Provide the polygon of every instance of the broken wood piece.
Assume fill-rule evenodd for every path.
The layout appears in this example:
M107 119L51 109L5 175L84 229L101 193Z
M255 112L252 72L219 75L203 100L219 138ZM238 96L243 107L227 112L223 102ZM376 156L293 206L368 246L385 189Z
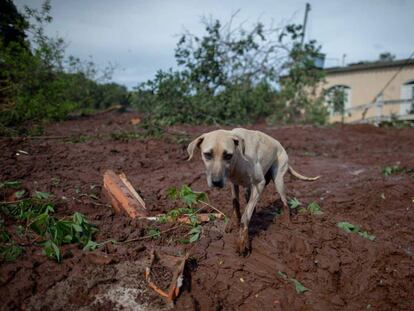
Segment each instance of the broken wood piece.
M151 288L161 296L166 298L171 302L175 300L178 296L180 292L180 289L183 284L184 272L185 264L189 256L188 253L181 257L173 256L165 254L158 254L152 249L149 266L145 270L145 277L148 284ZM163 266L173 271L172 277L168 291L165 291L156 284L156 280L153 280L151 276L151 271L153 266L155 262L159 262Z
M120 176L116 174L111 170L107 170L104 174L103 187L103 192L105 196L109 199L114 210L118 213L125 212L130 218L146 217L147 213L144 201L142 199L136 192L126 178L124 174L123 178L128 182L128 185L122 180ZM137 195L141 199L139 200L137 199ZM132 187L133 191L130 191Z
M187 215L182 215L176 218L175 218L161 214L162 215L146 217L141 217L141 219L146 219L152 221L160 221L165 218L167 222L177 222L182 223L191 224L191 217ZM197 220L199 223L203 223L215 220L216 219L222 219L224 218L223 214L219 213L205 213L201 214L196 214L195 216Z
M122 173L118 175L123 182L127 187L135 198L135 199L139 201L139 202L145 210L146 208L146 206L144 201L142 198L136 191L132 185L127 179L125 174L123 173Z

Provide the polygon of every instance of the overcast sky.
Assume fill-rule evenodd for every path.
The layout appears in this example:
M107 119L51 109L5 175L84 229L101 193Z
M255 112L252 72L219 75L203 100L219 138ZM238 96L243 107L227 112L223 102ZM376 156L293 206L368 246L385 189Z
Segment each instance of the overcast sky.
M68 53L86 59L90 54L97 63L102 66L110 62L120 65L114 76L114 81L124 84L131 88L137 84L153 77L157 69L167 69L175 65L174 50L179 35L185 28L196 34L202 34L203 29L200 23L202 16L211 16L227 22L233 13L240 9L237 20L254 22L258 20L268 25L273 20L276 25L289 22L302 23L306 1L296 0L242 0L238 1L218 0L60 0L52 0L52 14L54 21L47 28L49 34L60 34L69 44ZM414 0L333 0L317 1L310 1L311 9L309 16L306 37L317 40L322 46L322 52L327 54L327 66L334 66L342 63L342 55L346 53L346 63L376 59L381 52L388 51L400 58L407 58L414 50ZM42 1L38 0L14 0L20 9L26 4L37 8Z

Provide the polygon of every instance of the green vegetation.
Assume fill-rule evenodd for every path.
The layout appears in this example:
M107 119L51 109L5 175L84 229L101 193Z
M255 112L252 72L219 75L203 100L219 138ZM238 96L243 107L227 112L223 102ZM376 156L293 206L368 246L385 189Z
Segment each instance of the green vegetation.
M201 238L202 231L202 227L197 215L203 207L209 207L220 213L222 213L207 202L207 195L203 192L199 192L193 191L188 185L184 185L179 189L173 187L167 190L167 196L174 201L182 202L183 206L170 210L168 213L158 216L158 221L162 223L169 221L174 222L181 216L186 216L189 220L191 229L187 234L188 238L180 239L180 242L184 244L193 243L197 241ZM210 215L209 217L210 221L215 219L214 215ZM196 210L194 206L200 205L204 205Z
M306 209L306 212L308 212L312 215L320 215L324 213L321 211L321 207L315 202L313 202L309 204Z
M370 234L366 231L362 231L360 227L356 225L352 224L348 222L341 222L337 223L337 226L347 232L352 233L356 233L365 238L371 241L374 241L376 237L375 236Z
M341 115L341 122L344 123L345 113L345 108L346 96L345 87L343 86L334 86L325 92L325 99L326 97L328 103L332 109L334 113L337 113Z
M52 21L50 0L45 0L40 10L25 7L23 12L18 11L12 0L1 0L3 8L0 17L0 135L13 135L18 134L41 135L43 122L65 119L69 114L82 115L116 104L124 106L131 104L140 111L146 113L150 121L147 125L147 131L155 131L147 136L158 136L160 126L182 123L194 123L246 124L266 119L270 124L301 123L324 124L328 115L322 94L318 95L316 90L324 78L324 72L315 66L315 62L320 56L320 46L313 40L301 44L303 28L299 25L289 25L277 29L267 28L262 23L257 23L248 28L241 26L232 29L232 21L224 24L218 20L204 20L205 33L199 37L186 31L179 40L175 50L177 69L160 70L153 79L138 85L133 92L129 92L124 86L109 82L114 70L113 65L100 70L91 59L83 60L66 54L66 42L62 38L46 36L45 27ZM112 138L124 141L144 137L139 133L115 133ZM80 137L78 142L83 142L88 138Z
M149 113L154 122L161 125L169 125L179 123L211 123L234 124L250 123L266 118L271 123L310 123L325 124L328 110L322 104L324 98L316 96L316 87L323 79L324 75L323 71L315 67L315 59L320 56L320 48L314 40L302 45L300 41L303 27L296 25L290 25L282 29L267 29L259 22L247 30L240 26L235 29L231 28L231 22L224 25L218 20L204 20L205 35L200 37L190 33L183 34L176 46L175 54L178 70L160 70L153 79L137 86L131 97L133 105L140 111Z
M193 207L193 206L207 201L207 195L203 192L196 192L186 185L183 185L180 190L174 187L168 189L167 194L168 197L173 200L179 200L186 206L180 208L174 209L168 212L165 216L175 219L183 214L189 218L191 225L191 229L188 233L189 239L182 239L182 243L193 243L199 240L202 232L202 228L196 216L197 212Z
M157 228L149 228L146 232L146 236L147 236L154 239L160 238L161 234L160 230Z
M291 278L291 280L294 284L296 292L299 294L301 294L307 291L309 291L309 289L304 286L297 280L293 278Z
M180 199L184 204L191 208L192 206L193 205L201 202L205 202L207 199L207 195L203 192L196 192L186 185L183 185L180 190L174 187L169 188L167 192L168 197L174 200Z
M0 248L1 256L5 261L15 260L18 256L22 254L22 249L16 242L11 239L10 233L6 231L5 223L5 219L9 219L15 222L17 226L17 233L21 238L32 239L31 244L42 245L44 254L59 261L63 260L60 250L60 246L64 244L76 243L85 250L93 250L101 245L93 241L93 235L97 230L94 225L90 224L84 215L76 212L70 217L58 219L53 216L55 205L50 200L51 196L49 193L36 191L33 196L13 202L0 202L0 235L2 244ZM2 182L0 189L12 186L16 186L18 182ZM22 192L17 190L16 194Z
M308 213L312 215L319 215L323 214L323 213L320 206L316 202L312 202L305 208L300 208L299 211L301 213ZM302 204L298 199L294 198L288 201L290 208L294 209L299 208Z
M400 173L404 171L403 168L402 168L397 164L398 165L388 166L384 168L383 167L382 174L385 176L389 176L395 174Z
M123 105L128 104L128 93L125 87L114 83L107 83L111 76L114 68L110 66L102 70L98 69L92 60L83 61L73 56L66 56L66 44L62 38L53 38L46 35L45 26L52 21L50 1L45 0L40 10L25 7L24 13L19 12L11 0L2 0L0 18L0 135L8 135L20 132L30 135L30 129L23 130L24 123L30 121L41 122L47 120L61 120L74 110L85 111L96 109L105 108L115 103Z
M287 274L283 272L279 271L277 273L278 276L287 281L288 280L289 280L294 284L296 292L299 294L301 294L307 291L309 291L311 290L307 288L298 281L297 279L293 278L289 278Z
M295 209L299 207L302 203L296 198L292 198L294 199L290 199L288 202L290 208Z

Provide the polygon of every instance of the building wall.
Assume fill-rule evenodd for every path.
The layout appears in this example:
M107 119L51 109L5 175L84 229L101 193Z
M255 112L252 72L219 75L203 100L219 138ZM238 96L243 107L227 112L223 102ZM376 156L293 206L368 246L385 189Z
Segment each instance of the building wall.
M333 86L338 85L344 85L351 88L350 106L353 107L374 102L377 95L386 84L398 71L400 67L394 67L390 68L368 69L359 71L337 72L327 73L326 82L322 88L327 89ZM383 100L397 100L401 99L401 87L406 83L414 80L414 65L409 65L403 69L383 92ZM388 116L399 113L400 109L399 105L387 105L382 108L382 114ZM345 122L350 122L362 119L363 109L355 111L351 111L350 115L345 115ZM365 118L373 117L377 115L376 107L372 107L366 111ZM329 118L331 122L341 121L341 115L334 115Z

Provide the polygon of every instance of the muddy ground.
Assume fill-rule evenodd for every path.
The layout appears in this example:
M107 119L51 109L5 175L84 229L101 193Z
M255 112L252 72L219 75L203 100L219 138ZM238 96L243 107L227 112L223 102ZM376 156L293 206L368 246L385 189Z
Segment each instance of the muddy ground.
M14 262L0 264L0 300L2 310L154 310L174 308L182 310L414 310L414 183L412 170L414 166L414 129L385 129L367 125L339 126L321 128L306 126L275 128L259 125L250 127L259 129L278 139L285 147L294 168L307 176L322 175L316 182L299 181L289 176L285 178L288 196L297 198L305 205L317 201L324 214L293 213L291 226L286 226L279 215L281 203L272 185L268 185L259 203L251 224L252 251L249 257L241 257L235 253L234 242L236 233L225 234L222 220L204 224L201 238L197 243L185 245L180 242L189 230L184 226L167 232L158 239L143 239L128 243L107 244L94 253L84 252L73 245L63 247L64 259L60 264L45 257L40 247L35 245L25 246L23 255ZM166 212L178 205L165 196L168 187L189 184L193 189L206 192L212 204L231 215L230 187L220 190L208 189L200 158L187 163L186 145L189 139L216 127L190 126L171 127L162 139L127 139L127 135L110 135L130 132L135 129L129 122L133 114L108 113L103 115L62 122L47 126L45 134L49 139L17 139L1 138L0 143L0 180L20 180L27 189L53 193L57 201L56 216L63 217L78 211L85 214L100 230L95 237L98 242L113 238L119 242L146 236L150 228L157 227L164 232L177 224L156 224L146 221L130 220L127 216L115 215L101 194L103 172L109 168L125 174L140 192L152 214ZM144 269L151 249L177 254L190 253L183 292L173 307L147 287L144 278ZM344 232L335 225L343 220L360 226L376 238L372 242L357 234ZM408 170L385 177L381 172L383 167L398 164ZM310 290L299 294L290 278L297 280ZM8 228L13 231L13 224L8 220Z

